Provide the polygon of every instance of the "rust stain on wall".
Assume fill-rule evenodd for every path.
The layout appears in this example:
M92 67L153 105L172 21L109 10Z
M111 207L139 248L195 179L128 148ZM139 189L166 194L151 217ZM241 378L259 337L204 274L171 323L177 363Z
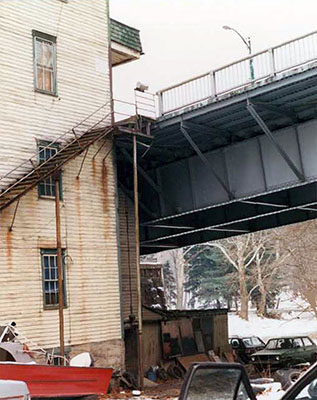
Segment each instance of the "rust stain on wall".
M78 224L78 233L79 255L79 265L80 281L80 285L82 293L84 293L85 286L84 283L84 275L83 258L84 254L83 243L82 224L81 205L81 190L80 179L75 179L75 197L74 195L75 202L75 206ZM84 312L86 306L85 301L85 296L81 296L82 303L81 307Z
M93 183L95 186L96 182L96 164L95 159L92 159L92 177Z
M105 214L108 210L109 206L109 202L108 183L108 173L106 163L104 159L102 165L101 184L103 195L103 200L102 198L103 204L103 211Z
M6 255L8 267L11 268L13 267L12 260L12 232L8 230L6 234Z

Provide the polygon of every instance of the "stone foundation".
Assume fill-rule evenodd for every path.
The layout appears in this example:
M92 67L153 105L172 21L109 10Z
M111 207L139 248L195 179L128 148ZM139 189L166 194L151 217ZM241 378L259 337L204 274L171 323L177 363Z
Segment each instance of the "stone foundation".
M115 370L119 369L124 370L124 364L125 357L124 344L123 340L117 339L108 341L88 343L84 344L71 346L71 349L69 355L69 359L83 352L89 352L93 359L96 367L111 367Z

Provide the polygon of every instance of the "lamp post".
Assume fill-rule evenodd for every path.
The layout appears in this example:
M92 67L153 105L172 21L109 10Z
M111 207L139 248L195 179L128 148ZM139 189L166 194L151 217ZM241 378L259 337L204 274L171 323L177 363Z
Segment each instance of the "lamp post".
M229 30L230 30L236 33L244 43L246 46L248 50L249 55L251 55L252 51L251 46L251 41L250 37L247 37L245 38L235 29L226 25L222 27L224 28L222 29ZM254 74L253 59L251 59L249 60L250 70L250 76L251 80L254 80Z

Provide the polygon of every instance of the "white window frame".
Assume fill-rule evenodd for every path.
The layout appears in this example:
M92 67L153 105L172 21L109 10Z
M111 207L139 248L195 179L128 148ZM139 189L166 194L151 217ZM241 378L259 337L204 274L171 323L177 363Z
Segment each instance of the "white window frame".
M57 259L57 249L41 249L42 280L43 288L43 306L44 310L57 309L59 305L57 301L53 303L46 303L46 295L48 295L51 300L54 295L58 301L58 282ZM67 308L67 297L66 274L66 268L64 260L65 256L65 251L66 250L62 249L62 261L63 283L63 294L64 308ZM52 263L53 259L54 268L51 264L47 269L44 262L47 257L48 263ZM46 268L48 271L49 277L46 277ZM53 269L55 271L55 275L53 278L52 273ZM50 289L48 290L46 288L46 283Z
M53 175L41 181L38 185L38 194L39 198L50 199L55 199L55 185ZM51 145L46 142L42 141L38 143L38 160L39 164L48 161L54 155L58 152L58 146ZM59 177L59 184L60 200L63 201L62 190L62 173L60 170ZM50 158L45 157L41 157L41 153L46 154L46 149L51 152Z
M56 37L43 33L33 30L33 43L34 65L34 88L36 92L57 96L57 84L56 51ZM53 60L52 75L52 89L51 91L43 89L39 87L38 78L38 70L37 72L38 65L37 42L39 41L49 43L52 47L52 56Z

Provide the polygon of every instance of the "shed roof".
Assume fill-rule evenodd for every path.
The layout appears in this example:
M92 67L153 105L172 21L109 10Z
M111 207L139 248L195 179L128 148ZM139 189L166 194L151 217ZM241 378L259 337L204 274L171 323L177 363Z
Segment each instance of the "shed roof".
M173 320L181 318L196 318L205 317L213 315L225 315L228 313L228 309L225 308L221 309L215 309L193 310L166 310L155 308L153 308L143 305L143 314L146 320L156 320L159 318L150 318L155 316L160 316L162 320Z
M110 28L111 40L122 45L139 52L142 53L142 47L141 43L139 30L124 24L116 20L110 18Z

